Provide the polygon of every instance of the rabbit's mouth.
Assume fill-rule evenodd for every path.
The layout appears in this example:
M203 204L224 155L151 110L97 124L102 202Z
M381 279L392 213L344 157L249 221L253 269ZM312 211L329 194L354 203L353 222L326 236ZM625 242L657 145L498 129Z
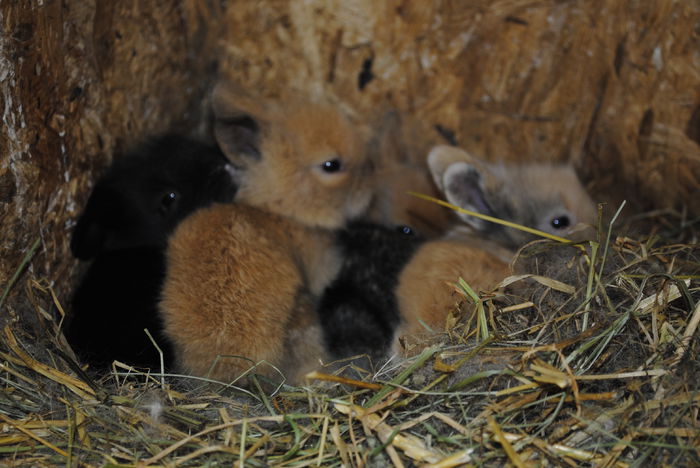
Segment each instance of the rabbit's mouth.
M363 190L358 190L346 205L346 219L355 219L365 214L369 207L375 195L369 190L365 189Z

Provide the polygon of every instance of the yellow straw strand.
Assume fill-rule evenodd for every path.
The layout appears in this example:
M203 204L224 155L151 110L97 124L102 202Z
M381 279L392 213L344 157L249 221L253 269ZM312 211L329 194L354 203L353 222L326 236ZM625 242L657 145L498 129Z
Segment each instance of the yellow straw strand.
M457 206L431 196L415 192L407 191L408 194L449 208L455 211L498 224L526 232L545 238L562 243L567 243L572 242L568 239L561 237L542 231L497 218L461 208Z

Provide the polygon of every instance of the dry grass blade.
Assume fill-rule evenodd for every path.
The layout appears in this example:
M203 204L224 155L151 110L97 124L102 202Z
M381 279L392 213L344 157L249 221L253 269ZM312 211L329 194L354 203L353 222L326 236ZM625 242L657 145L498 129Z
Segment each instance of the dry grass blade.
M414 460L421 462L428 462L433 463L437 462L443 458L443 456L428 449L421 440L409 434L401 434L400 431L383 422L381 417L374 413L370 413L364 408L354 405L347 405L336 403L335 407L341 414L348 414L353 413L354 417L358 418L366 423L369 429L376 432L380 440L386 445L390 445L400 449L408 456Z
M379 384L368 382L359 381L355 379L351 379L335 375L327 374L315 371L306 374L305 378L311 380L319 380L331 382L339 383L356 387L377 390L381 389L383 386Z
M565 238L542 231L487 215L462 208L442 200L420 193L409 191L408 194L440 205L451 209L455 211L498 224L533 234L540 237L563 243L567 243L572 242Z
M38 248L41 244L41 238L37 238L25 255L20 264L8 282L3 292L2 296L0 296L0 308L1 308L9 294L10 291L36 252Z
M27 435L31 438L37 441L41 444L45 446L62 456L68 457L68 453L49 442L31 432L31 431L25 428L19 423L11 420L4 415L0 414L0 418L6 423L11 425L21 432Z
M36 372L61 384L84 399L95 396L94 392L90 386L81 381L70 376L50 366L44 364L34 359L21 349L10 327L6 326L4 330L7 345L22 361L27 366Z
M527 274L523 275L517 275L508 277L501 283L500 287L506 287L511 285L516 282L530 278L536 281L544 286L552 289L556 291L562 292L570 295L575 293L576 289L572 286L557 280L538 275Z
M523 461L514 449L507 437L506 438L500 427L491 415L487 419L489 428L492 432L496 441L498 441L502 446L512 464L519 468L524 468L525 466Z
M635 311L635 313L644 315L652 312L654 308L662 308L668 303L681 297L680 289L674 284L667 284L661 292L652 295L645 298L640 301ZM688 279L683 282L687 285L691 284Z

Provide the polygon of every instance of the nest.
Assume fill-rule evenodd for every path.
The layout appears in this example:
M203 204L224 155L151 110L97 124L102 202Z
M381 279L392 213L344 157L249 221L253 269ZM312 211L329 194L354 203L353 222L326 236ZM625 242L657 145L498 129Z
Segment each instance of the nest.
M98 171L135 139L168 130L207 135L207 90L218 74L271 98L281 98L289 88L324 96L372 126L389 110L422 122L400 134L400 149L422 159L430 145L448 140L495 161L572 161L580 167L592 193L603 191L611 201L625 198L646 208L686 205L697 217L700 180L700 74L697 66L698 2L576 2L515 0L458 2L373 2L362 0L294 2L261 1L93 2L66 0L59 2L5 2L0 9L6 33L0 36L0 91L6 125L0 127L0 224L5 227L0 255L0 417L2 462L37 465L231 465L375 465L598 465L655 464L700 465L698 410L698 265L695 226L678 215L654 213L644 228L600 230L597 243L571 246L540 242L524 248L514 266L515 273L498 292L477 294L464 283L457 286L455 311L438 343L413 359L393 361L374 371L348 364L338 375L316 374L307 387L248 391L182 376L147 374L118 363L110 375L97 376L80 368L61 334L64 295L79 269L67 254L70 229Z
M522 466L628 466L634 464L691 466L700 463L700 370L698 328L700 320L700 250L693 224L673 214L655 215L643 236L634 224L615 230L599 229L597 241L566 245L540 240L521 249L514 263L515 276L505 279L498 291L477 294L456 278L456 306L439 341L411 359L393 359L374 370L361 369L354 360L334 374L310 373L307 386L296 388L282 385L270 393L253 384L248 390L184 376L145 373L116 362L110 374L97 376L78 367L60 331L63 309L46 280L21 277L22 266L8 287L19 288L41 325L39 333L30 333L16 321L5 326L1 342L0 449L6 463L39 466L198 466L202 465L275 466Z

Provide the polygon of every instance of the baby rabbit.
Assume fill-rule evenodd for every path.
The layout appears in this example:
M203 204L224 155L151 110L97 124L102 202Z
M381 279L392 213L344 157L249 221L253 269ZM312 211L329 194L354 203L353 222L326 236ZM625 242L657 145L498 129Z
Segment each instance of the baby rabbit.
M233 181L233 169L219 148L177 135L165 135L144 144L131 153L116 158L108 170L97 183L77 224L71 240L71 250L77 258L87 260L104 251L148 245L165 247L168 236L180 221L197 208L215 202L224 202L232 200L236 192L236 185Z
M220 86L214 91L215 131L220 146L241 174L236 204L215 206L196 214L184 222L173 235L168 252L168 270L160 306L167 334L174 345L177 363L185 372L230 381L251 367L251 363L265 361L282 370L293 383L324 355L314 301L337 274L342 259L331 232L365 211L372 195L372 169L357 131L338 111L319 104L293 104L284 108L267 105L237 94L230 87ZM265 368L261 373L274 374L272 370Z
M439 197L439 192L432 179L425 160L425 155L431 146L428 142L439 138L439 133L422 123L396 112L389 112L384 114L376 125L377 129L372 145L373 157L377 165L378 182L375 196L368 217L380 223L389 223L409 225L428 238L434 238L444 234L451 222L450 213L439 205L427 203L409 194L411 191Z
M343 257L343 263L338 275L323 293L318 308L326 348L335 360L362 354L375 358L383 357L391 346L394 333L400 322L400 316L394 293L400 271L424 240L422 236L418 235L408 226L396 226L392 227L356 220L337 233L337 242Z
M90 364L92 368L106 368L115 360L139 367L160 369L160 357L158 351L143 330L148 329L163 353L165 365L172 361L172 347L162 334L162 324L157 312L157 306L162 282L165 272L165 256L162 248L153 246L139 246L129 248L105 251L98 254L82 278L72 297L70 318L65 333L68 341L81 360Z
M455 147L439 146L431 150L427 160L437 186L442 190L449 202L463 208L503 219L565 237L577 223L594 223L596 214L595 205L579 181L573 169L566 165L538 164L506 166L482 161ZM456 302L451 285L461 277L475 290L492 287L509 273L509 265L515 249L533 239L534 235L459 213L464 224L453 229L442 239L424 244L400 274L397 296L403 322L397 335L416 335L426 330L424 324L436 331L444 327L446 314Z
M541 163L506 165L483 161L458 148L449 146L437 146L428 154L428 165L438 189L445 194L447 201L462 208L510 221L556 235L567 236L579 223L590 224L596 220L596 206L581 184L574 170L570 165ZM538 236L460 213L456 214L468 226L467 232L475 232L508 248L515 249Z
M241 178L237 201L290 217L306 225L333 229L343 225L349 219L355 218L366 211L373 195L374 183L373 177L374 167L365 150L363 129L349 122L338 110L323 104L305 102L296 96L284 105L267 104L236 91L227 84L219 84L214 91L215 133L220 146L235 167L244 171L245 177Z
M160 359L157 351L143 330L147 327L164 352L167 363L171 357L171 347L163 335L161 321L157 313L157 304L165 271L165 248L168 236L178 223L194 210L216 201L231 201L236 192L231 167L222 153L215 147L182 136L166 135L144 144L131 153L118 157L102 178L98 181L78 222L71 241L71 250L80 259L95 258L74 293L66 337L77 354L95 367L107 366L115 359L141 367L160 368Z
M315 315L313 299L336 273L340 261L333 247L333 237L329 231L305 226L291 219L242 204L213 206L195 213L177 229L170 242L166 277L160 307L166 334L174 345L177 364L181 371L229 382L258 362L268 363L256 373L274 375L271 365L283 371L291 381L296 381L323 356L320 332ZM290 352L296 352L304 360L296 362L288 360ZM297 350L300 345L308 351L302 353Z

